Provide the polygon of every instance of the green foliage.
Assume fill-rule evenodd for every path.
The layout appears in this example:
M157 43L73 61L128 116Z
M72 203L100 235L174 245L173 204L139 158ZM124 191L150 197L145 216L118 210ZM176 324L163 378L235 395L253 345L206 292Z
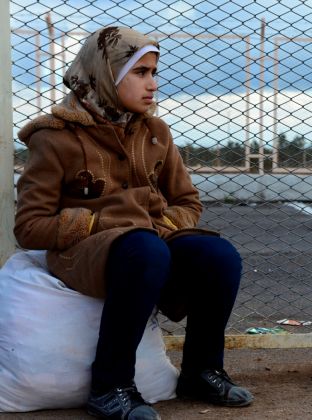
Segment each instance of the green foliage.
M218 144L217 146L205 147L190 143L183 147L180 147L180 151L185 164L192 167L219 166L245 166L245 146L243 142L234 141L230 139L225 145ZM288 140L285 133L281 133L278 137L278 165L281 167L305 167L312 166L312 146L305 147L306 141L304 137L299 135L292 140ZM265 170L269 171L272 166L272 161L270 156L272 153L272 149L264 146L264 155L265 153L264 164ZM250 153L255 155L259 153L259 143L255 140L250 141ZM251 172L257 172L258 162L258 158L251 158Z
M278 157L279 165L283 167L306 167L311 166L312 162L312 147L305 147L305 141L304 136L297 136L291 141L287 140L285 133L281 133L278 137L278 145L279 143L278 152Z

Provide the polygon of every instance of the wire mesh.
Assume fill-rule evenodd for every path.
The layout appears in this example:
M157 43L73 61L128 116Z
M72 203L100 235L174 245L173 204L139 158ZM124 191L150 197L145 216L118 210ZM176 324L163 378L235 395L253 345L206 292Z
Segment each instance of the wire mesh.
M129 26L155 37L160 42L161 54L157 79L158 83L157 112L170 126L176 143L190 172L205 208L199 225L221 230L223 236L235 244L243 257L244 269L240 291L227 331L232 333L243 332L250 327L272 327L281 319L312 321L312 287L310 279L312 271L312 205L312 145L311 141L312 101L311 54L312 0L253 1L201 0L183 1L161 0L74 0L15 0L10 2L12 35L14 128L15 146L15 170L17 178L27 156L27 152L15 134L27 121L39 114L49 112L50 106L61 98L66 91L62 81L63 74L86 36L102 26L111 25ZM184 323L176 324L162 318L162 328L170 334L183 334ZM306 332L312 330L309 325L285 326L289 331Z

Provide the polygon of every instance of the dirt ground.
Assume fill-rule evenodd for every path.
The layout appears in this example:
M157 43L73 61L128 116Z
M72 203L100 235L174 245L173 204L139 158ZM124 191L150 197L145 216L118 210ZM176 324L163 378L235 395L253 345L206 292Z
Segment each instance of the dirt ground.
M247 419L306 420L312 420L312 349L275 349L257 350L242 349L238 350L226 350L225 357L225 367L232 378L238 383L248 388L256 396L252 406L241 408L230 408L218 407L202 403L196 403L189 401L174 400L157 403L155 407L159 412L163 420L200 420ZM92 417L87 415L83 409L76 409L72 410L54 410L25 413L0 414L1 420L64 419L91 419ZM169 355L175 365L179 366L181 353L177 352L170 352Z
M245 270L239 295L230 326L231 330L242 333L248 327L260 326L269 327L276 326L276 320L286 318L312 320L311 290L312 256L312 215L307 215L281 204L273 205L261 205L257 211L252 207L209 206L205 209L204 218L212 228L220 230L238 247L244 259ZM255 395L255 400L251 406L243 408L230 408L218 407L206 404L175 400L161 402L155 405L163 420L207 420L240 419L261 420L265 419L282 420L312 420L312 348L308 349L277 349L255 350L244 349L226 350L225 367L232 378L239 384L248 388ZM25 413L0 414L0 420L79 419L77 420L92 419L83 409L55 410ZM161 325L169 334L184 334L184 327L167 323ZM181 352L168 352L176 367L180 364ZM304 329L300 327L300 333L312 332L312 325Z

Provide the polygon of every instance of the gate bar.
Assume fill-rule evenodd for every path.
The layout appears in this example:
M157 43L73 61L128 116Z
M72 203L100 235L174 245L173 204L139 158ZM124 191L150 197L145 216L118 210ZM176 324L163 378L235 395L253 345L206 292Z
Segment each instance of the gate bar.
M10 2L6 0L0 0L1 11L0 16L0 61L1 65L0 74L0 268L9 256L14 252L15 244L13 232L14 218L14 162L13 131L12 108L12 85L11 62L10 16Z

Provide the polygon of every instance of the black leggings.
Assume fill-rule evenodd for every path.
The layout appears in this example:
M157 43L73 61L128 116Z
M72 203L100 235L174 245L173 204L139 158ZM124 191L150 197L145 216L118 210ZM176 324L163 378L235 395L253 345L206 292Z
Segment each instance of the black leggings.
M172 320L177 321L187 316L186 336L183 351L182 369L187 372L197 372L209 367L216 368L223 368L224 338L224 331L237 295L241 274L241 258L235 248L226 240L218 237L201 235L180 236L167 243L151 232L140 230L136 230L120 237L113 245L110 253L108 269L108 291L103 310L96 355L92 368L92 388L101 392L115 386L129 383L133 379L135 371L135 355L148 320L156 305Z

